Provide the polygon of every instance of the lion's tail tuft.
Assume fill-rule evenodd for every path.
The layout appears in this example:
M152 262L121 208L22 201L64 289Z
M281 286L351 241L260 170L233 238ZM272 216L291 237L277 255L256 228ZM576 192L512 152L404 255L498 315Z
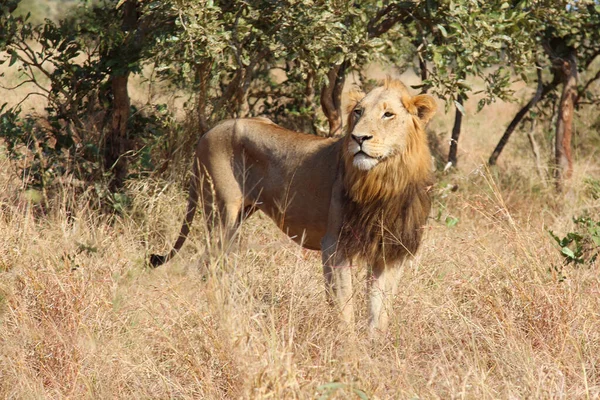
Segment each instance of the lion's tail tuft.
M155 268L159 267L167 261L167 256L165 255L152 254L149 259L148 262L150 267Z

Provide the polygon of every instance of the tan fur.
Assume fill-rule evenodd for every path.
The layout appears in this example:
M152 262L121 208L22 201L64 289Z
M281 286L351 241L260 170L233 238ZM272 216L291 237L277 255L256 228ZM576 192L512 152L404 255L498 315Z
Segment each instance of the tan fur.
M187 236L201 194L206 217L217 216L228 238L243 216L260 209L294 240L308 249L323 250L324 272L330 294L334 295L346 320L351 320L351 279L344 267L359 259L367 261L372 268L375 278L382 277L372 288L371 326L385 325L386 318L380 317L383 301L396 287L384 277L398 275L384 272L417 250L430 206L428 187L431 183L430 158L424 127L435 111L435 102L428 96L412 96L401 82L387 78L384 84L368 93L351 92L348 122L345 137L340 139L327 139L289 131L261 118L224 121L201 138L197 148L187 214L178 240L168 256L153 255L150 262L156 267L175 255ZM358 107L363 113L356 117L353 110ZM352 135L365 138L360 144Z
M342 231L341 242L350 255L359 255L373 262L378 259L384 259L388 262L393 262L408 254L413 255L419 247L422 229L430 210L431 204L428 189L432 185L431 166L431 157L426 138L424 127L435 110L435 103L431 97L421 95L412 98L402 82L388 79L384 82L384 88L395 91L399 94L403 105L411 115L412 121L407 132L408 139L405 151L367 171L362 171L352 167L352 156L345 151L342 156L344 164L344 183L348 195L345 204L345 223ZM346 141L352 140L350 134L354 128L353 116L350 112L347 127ZM349 104L349 109L353 109L362 99L355 97L355 102Z

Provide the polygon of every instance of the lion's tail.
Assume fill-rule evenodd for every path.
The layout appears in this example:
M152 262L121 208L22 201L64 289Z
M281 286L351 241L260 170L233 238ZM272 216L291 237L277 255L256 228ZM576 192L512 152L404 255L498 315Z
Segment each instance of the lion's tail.
M150 265L155 268L167 262L174 257L184 244L186 240L197 209L199 194L200 172L200 164L199 160L196 156L193 165L193 173L191 179L189 191L187 211L177 240L172 249L167 255L152 254L149 261Z

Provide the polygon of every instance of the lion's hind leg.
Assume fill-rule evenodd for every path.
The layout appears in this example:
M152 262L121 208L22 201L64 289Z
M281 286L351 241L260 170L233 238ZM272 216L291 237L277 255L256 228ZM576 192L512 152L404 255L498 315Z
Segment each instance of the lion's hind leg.
M247 214L245 211L243 194L236 181L227 182L222 179L216 184L213 185L211 180L208 178L203 181L202 200L206 232L206 241L205 245L206 251L206 255L210 257L219 257L228 252L234 242L234 238L241 221Z

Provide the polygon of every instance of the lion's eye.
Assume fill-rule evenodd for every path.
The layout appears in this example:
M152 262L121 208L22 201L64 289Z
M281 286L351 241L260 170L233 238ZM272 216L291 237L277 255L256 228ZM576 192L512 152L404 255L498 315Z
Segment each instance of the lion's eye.
M383 118L391 118L396 115L390 112L386 112L383 114Z
M358 118L362 116L363 110L358 108L353 110L353 113L356 118Z

